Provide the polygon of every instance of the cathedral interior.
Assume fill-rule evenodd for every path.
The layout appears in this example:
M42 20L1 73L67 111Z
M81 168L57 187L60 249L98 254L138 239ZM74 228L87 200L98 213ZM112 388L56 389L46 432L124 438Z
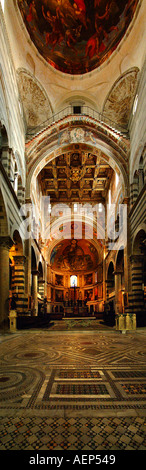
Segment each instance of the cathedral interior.
M146 162L145 137L146 133L145 62L145 33L146 7L143 0L5 0L0 0L0 245L0 346L1 354L0 377L1 450L93 450L97 447L102 450L145 450L144 440L146 399L145 341L146 309Z

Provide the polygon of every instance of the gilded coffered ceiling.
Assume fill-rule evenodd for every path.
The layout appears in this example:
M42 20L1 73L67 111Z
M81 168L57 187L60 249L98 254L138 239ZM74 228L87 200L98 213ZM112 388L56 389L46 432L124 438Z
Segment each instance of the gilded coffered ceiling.
M96 155L78 150L77 152L70 152L66 154L62 154L45 166L39 174L38 178L43 194L50 196L51 202L66 201L76 201L80 200L85 201L91 201L104 200L109 187L110 182L113 172L112 168L101 158Z

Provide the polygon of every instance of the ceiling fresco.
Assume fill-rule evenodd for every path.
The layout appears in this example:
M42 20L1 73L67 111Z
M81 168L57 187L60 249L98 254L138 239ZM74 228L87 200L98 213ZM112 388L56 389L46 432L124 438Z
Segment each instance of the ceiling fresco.
M63 72L75 75L86 73L100 66L114 51L126 32L135 12L140 0L57 0L18 0L18 5L23 19L31 39L39 52L47 62L55 68Z
M86 271L92 271L97 268L98 260L98 254L96 249L91 243L86 240L80 240L73 239L69 240L65 240L61 242L56 246L54 248L51 254L51 267L55 270L71 272Z

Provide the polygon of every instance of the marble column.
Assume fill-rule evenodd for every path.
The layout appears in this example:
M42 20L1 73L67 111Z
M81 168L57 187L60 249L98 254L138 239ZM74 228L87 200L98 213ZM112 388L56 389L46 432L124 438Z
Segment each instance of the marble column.
M49 264L47 267L47 313L51 313L52 311L51 293L51 267Z
M38 271L36 270L37 271L32 271L32 295L33 311L33 316L37 316L38 314Z
M45 284L45 280L41 279L38 279L38 291L41 297L44 299L44 295L45 297L44 292Z
M107 301L106 300L106 247L104 244L103 255L103 302Z
M133 306L133 312L139 312L144 311L144 301L143 282L143 256L139 254L135 254L130 257L132 269L132 286Z
M15 164L13 154L12 148L11 147L10 149L8 145L6 145L1 148L1 161L4 167L8 177L13 181L14 179L14 166Z
M21 313L27 311L28 307L28 296L25 295L25 263L26 259L25 256L21 255L14 255L13 257L14 261L13 276L13 283L12 287L13 293L18 295L17 305L17 309L19 313Z
M11 238L8 236L4 237L0 237L0 299L1 303L0 314L0 324L3 324L6 320L7 322L9 311L9 251L12 246L13 246L13 242Z
M122 298L120 298L121 294L121 281L122 271L116 271L114 272L115 280L115 313L116 315L120 313L121 313L122 309Z

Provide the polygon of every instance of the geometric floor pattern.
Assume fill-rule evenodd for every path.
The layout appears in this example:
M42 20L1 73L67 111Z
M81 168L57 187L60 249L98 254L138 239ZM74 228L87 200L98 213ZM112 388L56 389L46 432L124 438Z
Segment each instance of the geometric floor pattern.
M58 418L26 416L18 417L2 418L0 427L1 431L1 443L0 450L7 450L44 450L93 450L97 448L101 450L146 450L146 428L143 417L124 417L120 418L116 417L95 418L91 417L73 418Z
M103 450L146 450L146 361L146 349L145 345L146 333L145 329L138 329L134 332L123 334L112 329L87 330L55 331L47 328L42 330L22 330L15 333L6 332L0 336L0 450L88 450L93 450L97 448Z

